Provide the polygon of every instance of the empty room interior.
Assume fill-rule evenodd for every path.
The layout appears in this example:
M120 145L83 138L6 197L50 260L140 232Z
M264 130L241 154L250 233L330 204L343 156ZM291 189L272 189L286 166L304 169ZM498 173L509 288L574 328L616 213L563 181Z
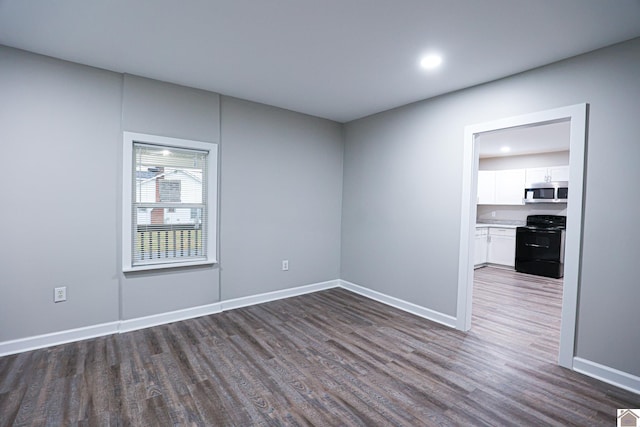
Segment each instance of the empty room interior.
M640 367L640 228L630 224L638 219L640 168L640 4L637 0L541 2L483 1L241 1L177 2L144 0L97 2L0 0L0 138L3 153L0 219L4 225L0 243L0 426L25 425L492 425L640 425Z

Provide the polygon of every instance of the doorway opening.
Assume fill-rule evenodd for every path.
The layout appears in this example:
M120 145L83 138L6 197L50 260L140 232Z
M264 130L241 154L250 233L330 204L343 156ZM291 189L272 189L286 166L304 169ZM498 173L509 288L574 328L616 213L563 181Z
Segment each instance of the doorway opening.
M456 327L461 330L469 330L471 326L474 268L474 245L477 210L478 169L479 163L479 136L491 132L564 122L569 122L569 180L571 184L571 196L567 206L567 221L564 263L564 283L562 295L560 338L558 361L560 366L572 369L574 352L580 265L581 257L583 190L586 145L587 103L570 106L482 123L465 127L462 199L457 314Z
M567 207L566 200L526 200L527 189L536 186L566 185L569 180L570 121L565 121L524 126L476 134L475 143L479 154L477 215L474 243L474 266L472 316L472 329L475 334L495 343L506 341L510 350L523 352L541 359L552 361L558 356L563 278L562 261L564 231L555 228L564 226ZM528 229L521 227L537 221L536 228ZM550 227L554 230L537 230L541 227Z

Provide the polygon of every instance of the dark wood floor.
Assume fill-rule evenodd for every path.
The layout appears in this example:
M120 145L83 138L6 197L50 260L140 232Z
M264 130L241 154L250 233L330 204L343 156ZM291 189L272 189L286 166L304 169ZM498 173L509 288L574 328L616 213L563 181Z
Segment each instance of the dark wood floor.
M290 425L418 426L423 425L615 425L616 408L640 408L640 397L556 366L561 282L491 268L476 271L473 331L464 333L441 326L340 289L334 289L158 327L53 347L0 358L0 425L219 425L223 426Z

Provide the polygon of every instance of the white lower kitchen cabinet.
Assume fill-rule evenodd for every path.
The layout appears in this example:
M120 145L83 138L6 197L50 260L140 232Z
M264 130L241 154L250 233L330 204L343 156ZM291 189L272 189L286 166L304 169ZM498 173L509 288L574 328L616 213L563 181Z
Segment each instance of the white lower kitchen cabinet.
M487 263L488 239L488 227L476 227L475 238L474 261L474 267L479 267Z
M512 228L497 228L491 227L488 231L487 263L515 267L515 262L516 230Z

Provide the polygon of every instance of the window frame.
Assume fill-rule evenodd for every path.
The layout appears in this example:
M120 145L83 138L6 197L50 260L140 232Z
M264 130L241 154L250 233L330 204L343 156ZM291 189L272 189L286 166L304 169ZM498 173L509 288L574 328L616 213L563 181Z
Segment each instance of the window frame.
M129 272L217 264L217 253L218 181L218 143L174 138L133 132L123 131L122 208L122 272ZM207 242L206 255L203 259L182 261L178 259L173 259L169 261L139 265L133 265L133 216L132 212L133 204L133 177L135 169L133 153L135 143L163 147L203 151L207 152L206 163L207 170L206 179L206 198L205 205L207 210L206 221L206 234Z

